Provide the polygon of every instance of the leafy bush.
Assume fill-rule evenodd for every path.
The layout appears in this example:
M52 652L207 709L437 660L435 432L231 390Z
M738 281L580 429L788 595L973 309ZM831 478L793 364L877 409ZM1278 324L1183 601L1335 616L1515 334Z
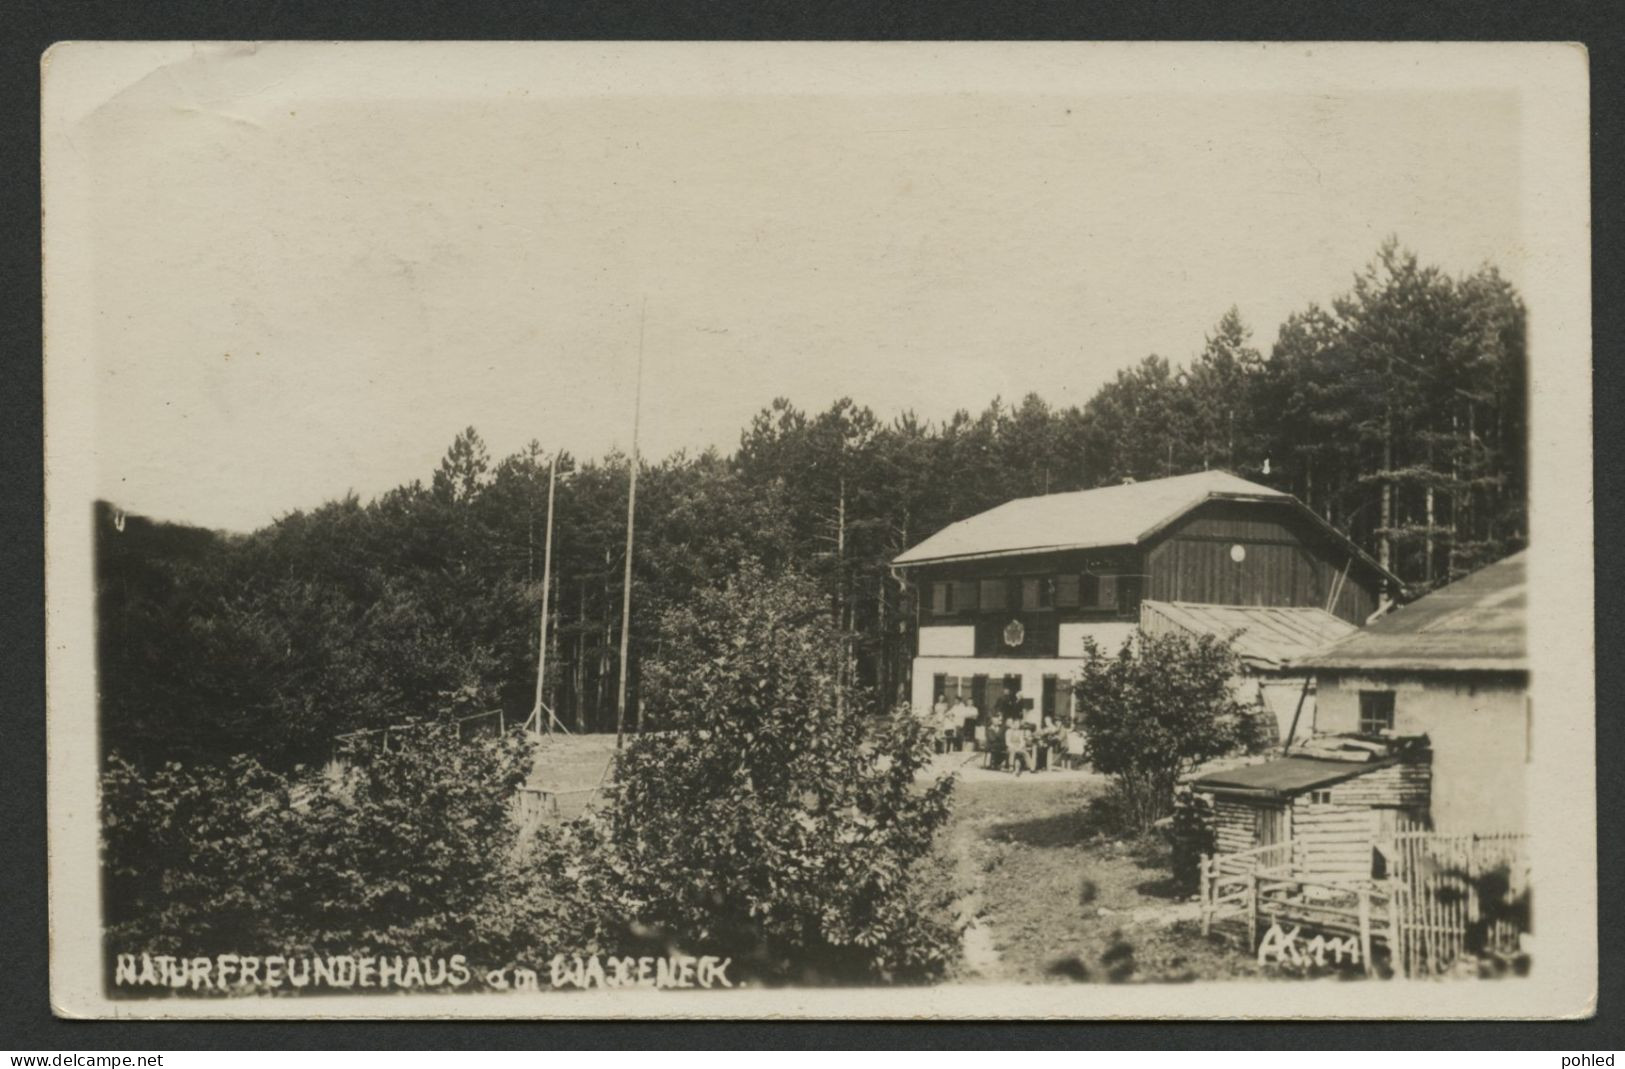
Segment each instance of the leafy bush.
M1248 732L1246 712L1234 699L1230 684L1240 665L1230 645L1208 636L1134 634L1115 655L1108 655L1092 640L1085 641L1085 660L1075 683L1077 706L1083 711L1088 759L1096 769L1112 777L1114 798L1128 826L1142 832L1171 811L1177 779L1204 761L1226 754L1244 742Z
M740 974L770 981L918 980L941 975L958 955L958 933L948 913L949 883L928 871L934 836L947 820L951 778L918 788L914 779L930 753L926 729L905 711L873 717L853 686L841 635L827 622L817 590L797 576L773 576L749 563L725 586L663 616L657 656L645 668L652 733L634 739L619 764L617 797L608 815L609 845L631 915L649 929L732 958Z
M345 774L295 782L242 757L220 766L168 764L147 774L115 756L102 777L103 841L110 946L122 952L214 953L251 951L483 955L500 963L551 934L536 921L549 915L545 897L557 888L520 877L536 873L536 852L516 850L516 832L507 806L530 769L530 742L521 734L461 742L455 723L442 720L396 736L391 748L361 755Z

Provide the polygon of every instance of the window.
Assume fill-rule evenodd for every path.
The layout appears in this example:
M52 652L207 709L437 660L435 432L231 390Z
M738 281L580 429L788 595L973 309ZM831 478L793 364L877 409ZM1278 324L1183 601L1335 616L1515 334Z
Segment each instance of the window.
M1003 678L999 692L994 701L993 708L994 712L1003 715L1009 715L1013 712L1019 713L1019 709L1014 710L1009 707L1009 703L1016 695L1022 695L1023 677L1018 674L1006 674Z
M1119 578L1114 575L1097 575L1087 573L1081 576L1081 587L1080 594L1082 607L1098 609L1116 609L1119 603Z
M948 701L948 676L944 673L934 674L933 681L933 693L935 701Z
M946 615L954 612L954 597L955 591L954 584L949 582L934 582L932 586L932 610L935 615Z
M1310 802L1313 804L1331 804L1331 792L1327 790L1310 791Z
M1021 607L1024 611L1047 610L1054 607L1054 590L1048 577L1028 577L1021 580L1022 592L1022 602Z
M1363 734L1378 734L1394 730L1395 697L1393 691L1360 691L1359 696L1359 731Z
M1059 575L1054 578L1054 603L1057 608L1075 608L1079 606L1080 589L1079 584L1079 576L1075 574Z
M1006 608L1007 600L1007 585L1004 579L980 580L979 589L979 604L982 609L992 611L998 611Z
M953 602L956 612L961 613L974 612L978 606L978 584L973 580L961 580L954 583L954 593Z

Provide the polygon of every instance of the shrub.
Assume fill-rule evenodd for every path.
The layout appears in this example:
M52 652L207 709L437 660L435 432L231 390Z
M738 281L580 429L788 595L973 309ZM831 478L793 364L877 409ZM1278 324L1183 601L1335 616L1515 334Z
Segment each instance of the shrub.
M1177 779L1204 761L1224 755L1244 741L1246 714L1231 693L1231 681L1240 666L1229 644L1207 636L1136 634L1127 640L1115 655L1108 655L1092 640L1085 641L1085 660L1075 683L1077 706L1083 711L1088 759L1097 770L1112 777L1112 789L1122 817L1131 828L1142 832L1171 811Z
M525 896L553 888L516 878L533 861L516 847L508 803L530 769L530 742L520 733L461 742L455 723L442 720L396 735L390 749L360 755L344 777L305 780L295 804L293 782L241 757L224 766L169 764L146 774L115 755L102 777L103 849L110 945L124 952L231 952L473 954L504 960L548 934L531 926L546 911Z
M653 733L635 738L621 759L608 826L610 845L632 915L655 932L733 959L741 975L771 981L917 980L941 975L958 955L958 932L948 914L951 885L930 867L933 839L947 819L951 778L918 788L914 779L930 753L926 729L905 711L870 716L850 677L842 636L826 622L816 589L796 576L770 576L753 563L741 569L725 588L700 595L692 606L667 612L661 623L658 654L645 668Z

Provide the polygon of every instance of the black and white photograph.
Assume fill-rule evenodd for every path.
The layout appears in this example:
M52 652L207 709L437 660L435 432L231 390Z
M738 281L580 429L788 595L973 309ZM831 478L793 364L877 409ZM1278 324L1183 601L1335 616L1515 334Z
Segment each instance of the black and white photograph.
M1578 1017L1593 1012L1597 963L1586 54L1559 44L403 44L81 42L43 58L52 1006L64 1017Z

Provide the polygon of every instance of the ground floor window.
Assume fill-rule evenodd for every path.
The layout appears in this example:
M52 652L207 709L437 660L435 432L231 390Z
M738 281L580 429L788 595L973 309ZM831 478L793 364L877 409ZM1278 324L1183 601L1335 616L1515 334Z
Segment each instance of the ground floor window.
M1395 694L1391 691L1367 691L1359 692L1359 731L1363 734L1379 734L1393 730L1394 724Z

